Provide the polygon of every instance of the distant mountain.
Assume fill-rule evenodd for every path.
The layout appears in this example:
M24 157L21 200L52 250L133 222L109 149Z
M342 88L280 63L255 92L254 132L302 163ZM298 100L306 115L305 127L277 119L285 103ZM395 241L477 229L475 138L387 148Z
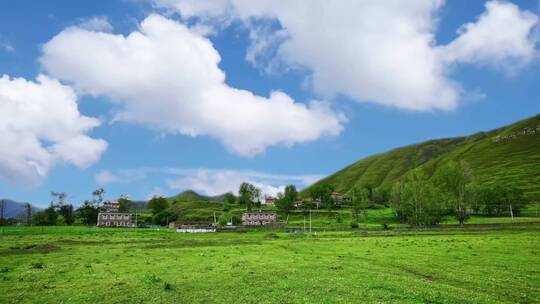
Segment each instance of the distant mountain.
M146 207L146 201L132 201L132 205L131 205L130 209L141 210L145 209Z
M347 193L356 185L369 185L386 189L390 189L394 183L412 170L419 168L423 169L427 174L432 174L442 165L452 160L456 161L463 160L467 161L473 171L475 177L480 184L488 184L498 181L505 183L512 183L525 190L526 195L530 198L540 199L540 115L517 122L511 125L487 132L481 132L470 136L433 140L422 143L399 148L363 159L319 181L315 185L326 184L333 185L337 192ZM304 196L308 194L310 187L301 192Z
M18 214L22 212L26 212L26 209L25 204L27 203L18 202L8 199L0 199L0 205L3 200L4 204L4 218L15 218ZM42 209L40 209L36 207L32 206L32 212L38 211Z
M175 196L169 198L177 201L186 202L218 202L223 200L223 195L215 196L207 196L201 195L196 192L192 190L187 190Z

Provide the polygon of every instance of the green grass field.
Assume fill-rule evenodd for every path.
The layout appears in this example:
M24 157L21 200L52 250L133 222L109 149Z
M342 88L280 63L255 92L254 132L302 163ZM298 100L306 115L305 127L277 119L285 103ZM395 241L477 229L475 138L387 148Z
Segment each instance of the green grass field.
M345 208L329 211L322 209L316 210L312 210L311 215L312 227L321 228L346 228L350 227L351 219L351 213L349 208ZM399 222L396 218L391 208L384 209L368 209L366 217L359 222L359 227L380 228L385 224L396 229L409 226ZM514 217L513 220L510 216L502 217L493 217L472 215L466 222L466 224L493 224L522 223L533 222L540 223L540 217ZM309 212L296 210L290 213L287 224L288 227L297 228L304 228L304 217L306 222L306 226L309 227ZM440 224L458 224L457 219L453 216L445 216ZM279 218L285 222L286 218Z
M202 235L178 234L166 229L104 229L77 227L23 228L11 227L0 230L0 303L309 303L534 303L540 300L540 224L524 227L493 230L477 229L451 229L364 231L321 233L311 235L263 232L235 233L218 233Z

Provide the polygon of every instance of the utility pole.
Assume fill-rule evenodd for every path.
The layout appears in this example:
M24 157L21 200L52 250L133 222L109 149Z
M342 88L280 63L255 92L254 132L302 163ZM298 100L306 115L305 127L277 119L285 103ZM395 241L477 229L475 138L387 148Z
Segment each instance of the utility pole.
M135 210L135 214L136 220L135 222L137 228L138 226L138 210Z
M304 214L303 228L304 234L306 230L306 217Z
M312 219L311 214L311 210L310 208L309 217L309 231L311 234L312 230Z

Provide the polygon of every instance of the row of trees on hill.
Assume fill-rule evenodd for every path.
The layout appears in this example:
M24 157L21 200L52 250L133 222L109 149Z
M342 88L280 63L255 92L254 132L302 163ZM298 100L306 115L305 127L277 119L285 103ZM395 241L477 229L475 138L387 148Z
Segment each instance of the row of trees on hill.
M250 183L245 182L240 185L238 192L238 197L235 197L231 192L224 194L224 202L227 203L232 204L236 203L240 205L245 206L248 211L252 210L256 206L260 206L261 204L260 200L262 192L261 189ZM287 185L283 192L279 193L274 203L279 212L285 215L294 208L294 202L298 200L298 192L295 185Z
M390 205L401 220L414 226L431 225L439 223L444 215L454 215L461 225L469 218L472 213L491 215L500 215L509 212L514 216L519 214L526 203L522 190L511 184L503 184L498 182L488 186L479 186L476 182L468 164L463 162L451 162L437 170L431 178L420 170L416 170L394 185L390 197Z

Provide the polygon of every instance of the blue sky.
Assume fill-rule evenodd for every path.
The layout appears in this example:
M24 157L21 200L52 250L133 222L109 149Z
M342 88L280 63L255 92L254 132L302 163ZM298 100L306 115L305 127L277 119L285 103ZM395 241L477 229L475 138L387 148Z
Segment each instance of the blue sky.
M6 75L0 87L0 105L7 105L0 117L8 126L0 124L0 134L5 138L35 139L46 154L35 156L31 146L12 149L14 141L0 141L3 150L15 151L0 156L0 196L44 206L49 200L49 191L67 191L73 204L89 198L93 189L104 187L110 199L125 193L136 199L145 199L155 194L172 195L189 188L211 195L234 189L241 180L251 181L272 194L290 182L302 187L366 156L429 139L464 135L495 128L539 113L538 8L537 1L418 1L404 9L399 4L351 5L347 0L332 8L316 2L310 12L301 1L286 10L277 3L259 7L233 0L192 2L187 0L125 1L50 1L0 2L0 75ZM72 93L77 102L68 119L62 115L71 95L51 105L53 88ZM18 104L28 106L37 101L43 106L38 114L18 113ZM110 42L135 32L149 40L141 44L127 39ZM24 100L17 93L37 87L41 90ZM41 74L53 83L47 86L35 79ZM393 29L398 19L400 29L411 28L411 33ZM25 86L16 86L15 78L25 80ZM228 10L222 10L218 4L226 3ZM42 170L34 173L36 161ZM18 128L10 129L10 118ZM272 91L280 91L283 95L273 96ZM22 123L26 119L40 123Z

